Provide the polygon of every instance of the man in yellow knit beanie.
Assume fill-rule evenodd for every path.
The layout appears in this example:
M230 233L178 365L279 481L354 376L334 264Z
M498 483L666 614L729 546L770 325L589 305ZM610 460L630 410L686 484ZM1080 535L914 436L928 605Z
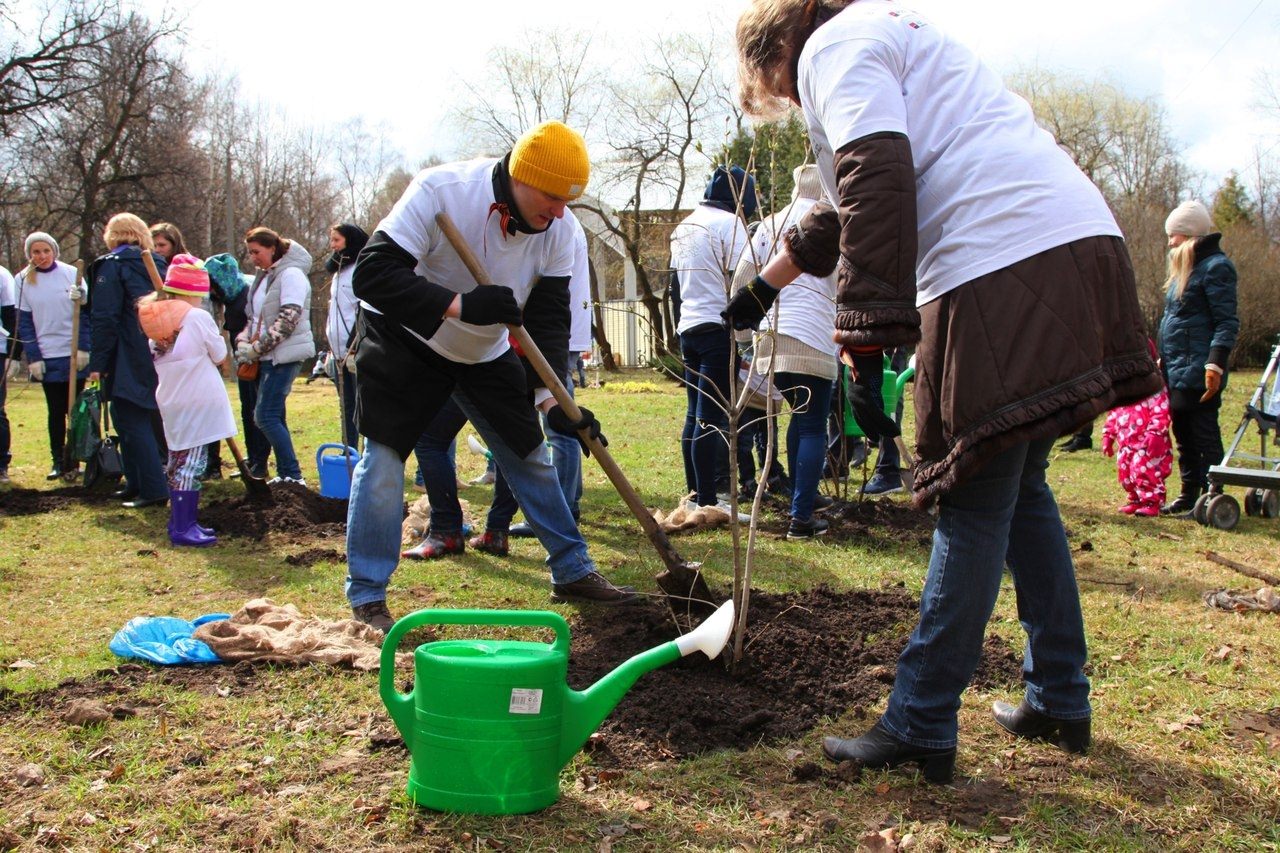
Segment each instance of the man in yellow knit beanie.
M551 364L567 365L570 322L569 282L573 265L577 221L566 215L567 204L585 191L591 170L583 137L559 122L547 122L526 132L505 157L446 164L421 171L376 230L358 260L352 285L362 307L353 338L357 373L357 428L366 440L365 451L355 469L349 506L347 597L356 618L385 631L393 623L386 602L388 580L398 564L404 496L404 462L420 439L456 433L464 417L484 436L530 524L548 553L552 600L616 604L634 600L634 590L614 586L595 569L547 456L537 410L544 412L550 429L569 435L600 426L587 409L582 421L572 422L509 345L506 324L524 325ZM452 474L427 485L433 512L430 537L411 556L436 557L465 550L461 523ZM482 259L495 285L478 287L434 220L437 213L447 212L473 251Z

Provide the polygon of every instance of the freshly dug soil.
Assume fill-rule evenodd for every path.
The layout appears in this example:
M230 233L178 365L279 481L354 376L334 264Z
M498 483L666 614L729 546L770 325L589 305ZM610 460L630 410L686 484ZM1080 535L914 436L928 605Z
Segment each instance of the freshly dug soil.
M268 531L298 540L344 538L348 501L322 497L318 493L298 484L281 483L270 485L270 497L246 495L230 499L214 500L201 507L200 522L216 530L219 536L240 537L261 541Z
M916 619L917 602L902 589L838 592L824 587L794 595L751 594L748 644L742 670L731 674L721 659L709 661L699 653L643 676L600 727L601 737L589 744L598 763L631 766L719 749L745 749L762 741L794 739L811 730L822 718L852 713L860 718L892 688L897 658ZM583 690L632 655L672 639L671 621L661 606L651 602L622 611L585 611L573 623L569 683ZM998 638L989 638L974 684L985 689L1015 687L1020 680L1020 657Z

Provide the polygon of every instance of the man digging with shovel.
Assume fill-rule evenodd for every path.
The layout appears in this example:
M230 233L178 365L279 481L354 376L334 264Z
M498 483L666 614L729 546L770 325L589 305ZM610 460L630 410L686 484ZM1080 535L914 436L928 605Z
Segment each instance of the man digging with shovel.
M548 556L554 600L618 604L635 599L634 589L615 587L595 569L548 460L535 408L546 413L549 427L570 436L585 428L598 435L599 425L586 409L581 421L571 421L544 388L528 394L525 371L509 345L506 324L522 324L522 305L564 325L566 348L569 322L568 285L573 263L573 233L561 220L567 203L584 192L590 171L585 144L578 134L559 122L547 122L525 133L505 158L468 161L430 168L418 174L388 216L378 226L357 263L353 286L362 306L353 345L357 370L357 426L367 445L354 473L348 516L346 593L356 619L385 631L394 623L385 602L387 584L400 556L404 463L425 427L451 396L488 443ZM498 286L478 286L435 222L436 213L449 212L471 246L479 249ZM567 350L551 356L557 364L567 363Z

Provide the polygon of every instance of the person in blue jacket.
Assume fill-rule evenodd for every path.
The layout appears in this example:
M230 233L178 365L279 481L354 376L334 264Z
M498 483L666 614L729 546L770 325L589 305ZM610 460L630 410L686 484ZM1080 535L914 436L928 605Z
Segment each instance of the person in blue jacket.
M1222 460L1224 453L1218 417L1227 377L1228 358L1240 327L1237 315L1237 271L1220 246L1221 234L1214 231L1209 211L1198 201L1188 201L1173 209L1165 224L1169 247L1166 304L1159 331L1161 367L1170 398L1172 429L1177 448L1182 494L1161 508L1162 515L1188 515L1200 494L1208 488L1208 469Z
M142 259L142 252L150 252L162 276L167 265L163 257L153 251L153 239L146 223L132 213L119 213L109 219L102 237L109 251L92 262L87 276L92 284L89 381L100 380L113 425L118 433L125 483L113 496L124 499L123 507L134 508L162 505L168 502L169 492L152 423L157 407L155 397L157 377L146 337L139 324L135 302L155 290Z

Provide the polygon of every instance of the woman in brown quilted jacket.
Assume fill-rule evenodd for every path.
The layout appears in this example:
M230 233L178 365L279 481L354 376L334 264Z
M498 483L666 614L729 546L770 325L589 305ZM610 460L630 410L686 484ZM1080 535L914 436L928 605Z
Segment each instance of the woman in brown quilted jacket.
M785 248L730 304L726 316L738 328L754 326L784 285L803 272L822 276L839 267L835 340L858 356L917 341L915 502L938 505L939 515L917 625L899 661L893 692L882 718L862 737L825 739L827 757L878 767L918 763L930 782L953 778L960 696L979 662L984 633L1008 564L1028 639L1024 661L1026 696L1018 706L995 703L996 722L1016 736L1049 739L1071 752L1086 752L1090 741L1090 709L1083 622L1069 548L1045 471L1054 439L1111 407L1149 396L1160 383L1146 348L1131 265L1119 230L1101 195L993 71L923 17L889 0L755 0L739 21L737 35L743 106L756 115L793 104L802 108L829 205L816 207L784 236Z

